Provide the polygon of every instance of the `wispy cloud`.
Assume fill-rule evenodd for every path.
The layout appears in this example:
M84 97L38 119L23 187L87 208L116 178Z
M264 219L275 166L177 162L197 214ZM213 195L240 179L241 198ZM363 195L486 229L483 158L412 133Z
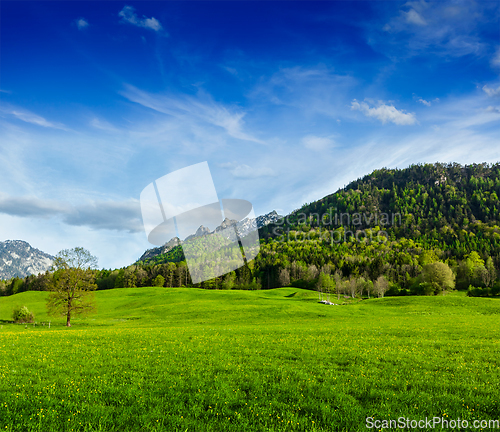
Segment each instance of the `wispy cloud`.
M90 121L89 125L93 127L100 130L112 133L117 133L121 132L120 130L105 120L95 117Z
M236 68L231 67L227 66L221 66L222 68L232 75L237 76L238 76L238 72Z
M356 79L349 75L344 75L336 73L332 70L322 65L315 67L301 67L283 68L261 83L248 95L259 104L264 100L278 106L286 106L300 109L308 115L320 114L335 118L345 114L345 104L347 100L347 95L357 83Z
M416 100L426 106L430 107L433 104L429 101L427 101L422 98L419 98Z
M488 106L486 109L486 112L499 113L500 113L500 109L497 107L492 106Z
M423 99L423 98L414 94L413 95L413 99L418 102L428 107L431 107L433 103L436 103L440 101L440 99L438 98L434 98L432 101L430 100Z
M397 50L398 58L416 55L424 51L430 53L454 57L458 57L471 54L480 56L489 48L481 39L479 35L480 28L493 16L497 13L498 4L483 2L464 1L456 2L428 2L421 0L419 1L409 1L403 4L397 15L388 20L383 27L384 35L377 36L376 29L370 40L370 44L384 51ZM394 39L390 39L391 34Z
M76 20L76 25L79 30L82 30L88 27L89 25L88 21L87 20L83 18L80 18Z
M235 162L226 162L217 164L221 168L229 169L229 171L233 176L237 178L248 179L253 179L263 177L276 177L277 173L272 169L268 167L251 167L245 164L239 164Z
M0 108L0 113L6 114L24 122L34 124L41 127L59 129L64 130L68 130L65 126L59 123L51 122L40 116L29 111L20 108L10 107Z
M406 12L403 12L403 15L408 23L415 24L420 26L424 26L428 24L416 10L413 8Z
M197 96L181 95L155 95L147 93L127 84L125 91L120 93L129 100L159 112L190 122L194 120L216 126L224 129L229 136L239 139L259 143L263 143L262 141L244 132L243 128L245 112L233 107L227 107L220 103L215 102L209 95L203 92L199 92Z
M135 9L131 6L124 6L124 8L120 11L118 15L122 18L122 22L128 23L139 27L146 28L150 29L156 32L160 32L163 28L161 24L155 17L148 18L144 16L140 19L135 12Z
M261 167L255 168L244 164L238 166L234 168L230 171L233 176L237 178L249 178L270 177L276 177L277 175L275 171L271 168L267 167Z
M500 96L500 86L495 89L496 88L492 88L487 85L483 85L482 89L487 95L491 97L495 97Z
M60 218L65 224L73 226L84 226L93 229L100 229L124 231L132 233L143 231L141 220L140 205L138 200L129 200L117 202L109 201L89 201L83 205L74 206L64 202L49 200L43 200L36 197L14 197L3 195L0 198L0 213L20 217L45 219L55 217Z
M491 60L491 65L495 67L500 67L500 46L496 51Z
M305 147L311 150L317 151L319 152L327 150L333 147L335 143L333 139L329 137L323 137L311 135L303 137L302 142Z
M351 109L360 111L368 117L376 118L384 124L388 122L391 122L398 125L412 125L418 122L414 113L407 113L402 110L396 109L393 105L389 105L379 102L379 106L371 108L366 102L358 102L355 98L351 103Z

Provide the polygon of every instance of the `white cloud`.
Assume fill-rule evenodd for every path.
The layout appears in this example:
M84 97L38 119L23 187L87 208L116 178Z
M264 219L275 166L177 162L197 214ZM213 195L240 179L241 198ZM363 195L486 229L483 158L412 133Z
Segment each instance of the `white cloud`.
M324 151L334 146L334 140L328 137L322 137L310 135L303 137L302 142L305 147L311 150L318 151Z
M345 106L352 98L350 94L352 90L358 83L356 79L349 75L336 74L333 70L322 65L310 68L296 67L281 69L266 80L262 80L248 96L259 107L265 106L268 111L280 109L281 113L286 111L291 115L297 115L296 123L304 122L309 123L310 119L317 115L328 117L337 120L351 114L345 110ZM299 115L296 110L300 111Z
M417 101L429 107L432 105L430 101L427 101L421 98L418 98Z
M143 16L143 18L139 18L135 12L135 9L131 6L124 6L124 8L120 11L118 15L122 18L122 21L136 26L150 29L157 32L162 30L162 26L158 20L153 17L149 18Z
M154 110L189 122L198 121L204 122L224 129L228 135L234 138L261 143L263 142L243 131L243 119L245 113L233 107L228 107L216 102L207 94L200 92L197 97L186 95L153 95L142 91L132 86L127 85L126 90L120 93L128 99L139 104Z
M62 124L56 123L51 122L40 116L24 109L16 108L1 108L0 112L14 117L19 120L29 123L37 125L42 127L59 129L64 130L68 130Z
M391 122L398 125L414 125L417 121L414 113L407 113L402 110L398 110L392 105L386 105L379 101L379 106L372 108L365 102L358 102L355 98L351 103L351 109L360 111L367 116L378 119L384 124L388 122Z
M93 127L100 130L113 133L117 133L121 132L120 130L116 128L108 122L105 120L94 117L90 122L89 124Z
M81 30L89 26L89 24L84 18L80 18L76 20L76 24L78 29Z
M485 111L488 112L496 113L500 113L500 109L497 107L492 106L488 106Z
M427 25L426 21L425 21L419 13L414 9L410 9L410 11L404 13L407 22L418 25L423 26Z
M427 54L436 54L441 56L458 57L466 55L482 55L488 50L488 46L481 39L479 35L482 27L493 22L491 18L498 15L498 3L492 2L457 1L452 7L448 2L440 2L419 0L403 3L399 12L384 24L377 24L369 38L369 44L396 59L418 55L423 52ZM383 29L383 35L378 29Z
M238 76L238 72L236 68L231 67L227 66L222 66L222 68L226 70L226 71L232 75L237 76Z
M484 85L482 88L483 90L488 96L493 97L500 96L500 86L495 89L496 88L492 88L487 85Z

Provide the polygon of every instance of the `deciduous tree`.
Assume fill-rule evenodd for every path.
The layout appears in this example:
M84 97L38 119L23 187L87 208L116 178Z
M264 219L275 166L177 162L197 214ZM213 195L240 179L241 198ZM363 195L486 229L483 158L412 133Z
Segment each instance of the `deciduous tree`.
M66 316L66 326L71 327L71 315L85 314L95 310L94 291L97 287L94 281L94 276L93 269L97 267L97 257L91 255L89 251L80 247L63 250L58 253L54 261L53 266L54 271L53 282L47 303L47 308L50 315L59 315Z
M389 285L387 280L384 275L380 275L377 279L374 284L374 291L378 294L379 298L383 298L385 293L388 289Z
M455 285L455 276L449 267L446 263L438 262L433 262L435 263L428 264L423 267L423 271L422 276L423 282L429 284L433 287L436 294L440 292L444 292L449 289L454 289Z

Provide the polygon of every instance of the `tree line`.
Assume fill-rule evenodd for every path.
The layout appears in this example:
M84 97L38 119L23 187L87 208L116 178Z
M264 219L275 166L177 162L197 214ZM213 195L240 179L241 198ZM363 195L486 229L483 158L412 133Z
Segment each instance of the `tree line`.
M430 295L454 288L468 291L469 295L486 296L499 294L500 244L499 197L500 191L500 165L418 164L402 170L382 169L355 181L346 187L318 201L305 205L279 222L259 229L260 251L256 258L235 271L195 285L191 282L181 245L166 253L121 269L92 270L97 289L155 286L172 287L194 286L209 289L265 289L291 285L315 290L329 279L336 290L343 293L368 292L377 280L386 287L383 295ZM29 290L48 290L53 282L53 272L0 282L0 293L6 295ZM440 289L429 277L430 266L439 267L454 280L452 285L443 283ZM341 224L325 226L321 216L336 213L371 216L342 219ZM206 257L201 250L200 260L216 264L231 256L234 251L222 249ZM373 214L399 214L400 219L371 218ZM382 231L386 233L381 238L376 234ZM334 236L342 241L331 241ZM434 263L442 263L451 273L444 267ZM364 235L356 235L362 230Z
M97 290L153 286L162 287L198 287L208 289L267 289L285 286L291 286L322 291L327 289L340 295L365 296L375 292L379 295L432 295L453 289L468 290L470 295L481 296L498 295L500 291L499 273L491 256L483 257L477 252L473 251L460 260L449 258L444 251L435 249L427 250L411 240L402 240L383 243L354 242L337 245L322 245L320 240L310 240L302 242L283 242L273 241L262 243L260 252L256 259L234 271L198 284L192 284L185 261L160 264L147 264L139 263L117 270L102 270L88 269L89 275L95 283ZM0 282L0 294L10 295L25 291L50 291L57 281L57 272L48 272ZM377 290L373 288L378 281Z

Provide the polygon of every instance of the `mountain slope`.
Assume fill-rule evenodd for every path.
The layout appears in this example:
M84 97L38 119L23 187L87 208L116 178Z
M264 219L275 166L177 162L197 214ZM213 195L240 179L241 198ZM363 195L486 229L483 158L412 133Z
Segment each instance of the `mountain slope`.
M259 216L255 219L251 219L246 218L239 222L228 219L224 220L221 225L212 232L207 228L203 226L199 227L196 233L186 238L185 240L198 236L209 235L219 231L231 225L237 225L239 233L244 235L255 227L260 228L274 222L278 221L282 216L278 215L276 211L273 211L267 214ZM147 250L137 261L137 263L144 262L153 261L157 263L164 262L175 262L182 261L184 257L182 250L179 246L182 245L182 241L178 237L174 237L162 246Z
M452 242L456 239L464 239L465 233L481 233L500 241L500 200L500 164L490 165L486 164L462 166L458 164L427 164L425 165L413 165L405 169L381 169L351 183L346 187L315 202L307 204L286 217L285 225L289 228L301 228L305 230L317 228L336 228L342 226L347 230L355 231L377 226L398 238L434 238ZM276 225L270 225L262 231L264 237L277 237L272 233Z
M271 224L260 229L260 237L265 240L255 261L253 273L260 278L265 287L285 285L296 280L306 280L311 288L320 271L330 272L339 271L342 277L348 279L362 276L373 281L383 275L397 288L410 289L426 264L437 261L446 262L456 275L456 286L462 290L471 286L492 288L497 282L500 268L500 164L489 165L427 164L411 166L407 169L377 170L342 189L315 202L307 204L285 217L282 224Z

